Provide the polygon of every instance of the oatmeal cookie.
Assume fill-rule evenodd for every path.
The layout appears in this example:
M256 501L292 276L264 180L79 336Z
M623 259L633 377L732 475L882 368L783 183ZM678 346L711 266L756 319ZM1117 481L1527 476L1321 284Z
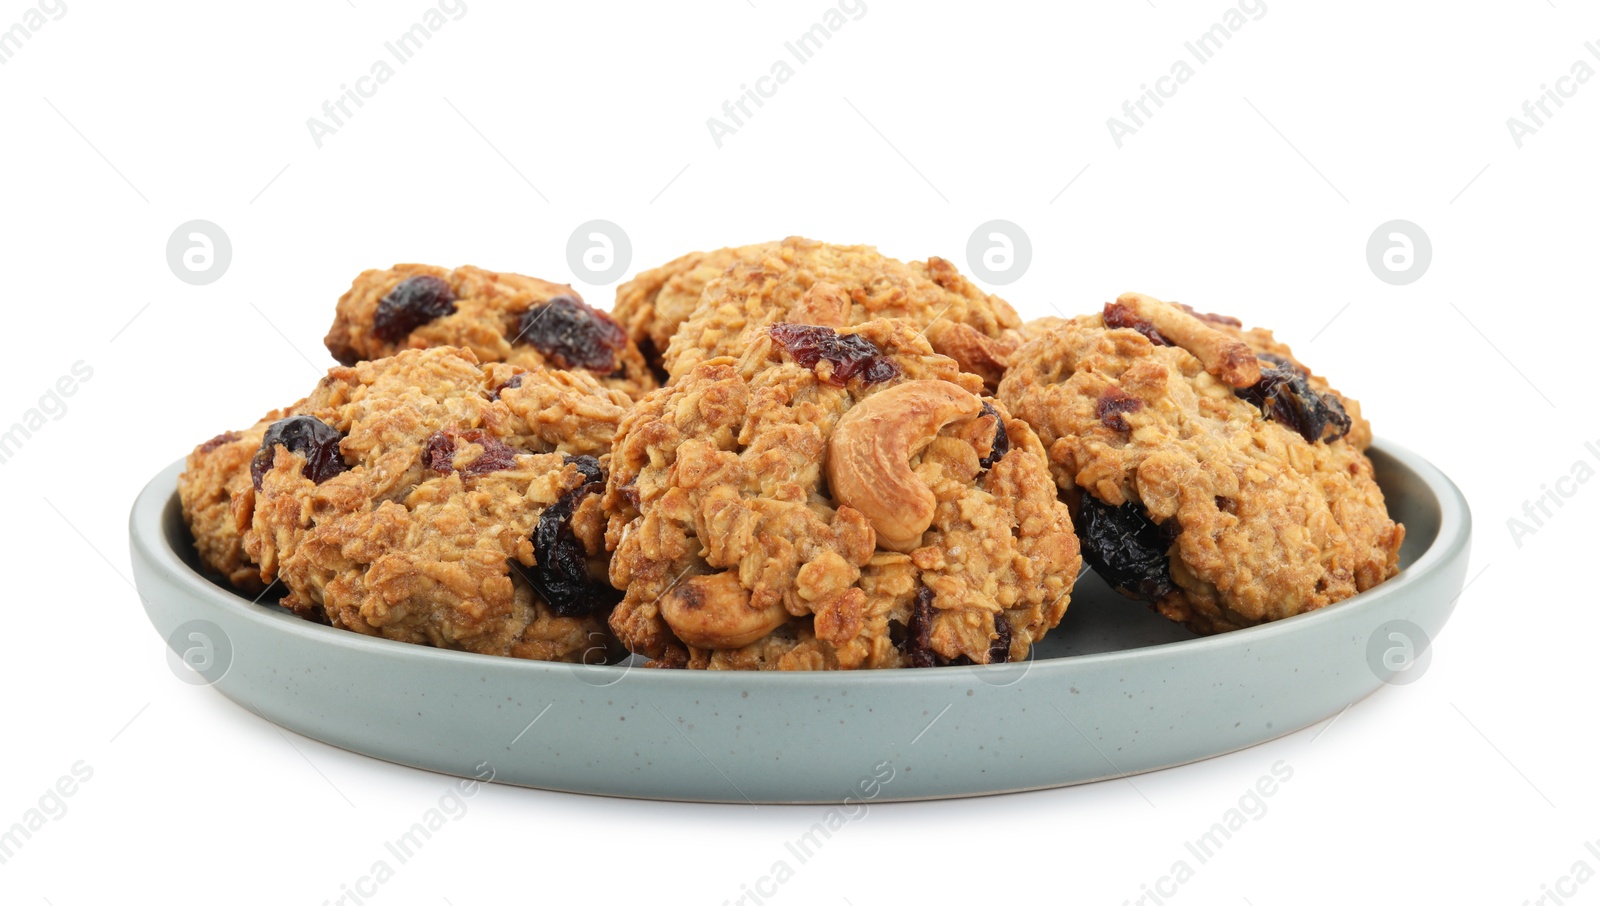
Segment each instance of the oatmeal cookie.
M182 514L191 533L202 565L242 591L256 594L265 588L261 569L243 549L243 534L250 524L253 500L249 466L268 427L292 412L275 409L249 429L222 433L197 446L188 456L185 471L178 477L178 490Z
M612 584L627 591L611 618L611 627L630 649L653 658L653 665L712 669L844 669L1002 662L1027 658L1031 645L1062 620L1081 561L1069 509L1058 500L1041 444L1030 429L983 393L982 380L936 352L910 321L881 319L841 328L796 322L805 310L795 305L788 320L754 331L742 355L708 357L641 401L620 426L605 496Z
M772 247L773 243L737 247L728 247L706 252L692 252L658 267L643 271L617 288L612 315L623 326L659 377L665 377L661 360L671 338L681 324L693 313L707 284L724 273L737 260Z
M792 237L737 258L723 273L706 284L697 306L671 337L662 359L665 370L672 379L688 373L703 361L720 355L738 357L763 335L769 325L791 319L793 313L806 323L844 328L878 318L904 318L923 330L935 350L958 361L964 370L980 375L992 388L1003 372L1007 355L1019 342L1020 319L1008 303L977 288L943 258L905 263L883 255L872 247L835 245Z
M1016 351L998 396L1040 434L1057 482L1073 505L1085 558L1109 584L1199 633L1215 633L1294 615L1335 603L1394 576L1405 528L1390 519L1365 450L1372 434L1357 405L1308 370L1265 330L1244 331L1236 320L1130 293L1105 306L1103 313L1060 322Z
M603 385L636 397L656 386L656 380L636 346L612 316L589 307L571 287L513 273L496 272L469 266L452 269L418 264L400 264L390 269L363 271L337 303L335 319L324 342L333 357L344 365L385 357L407 348L454 346L470 348L481 362L505 362L531 370L544 367L591 372Z
M481 367L470 350L437 346L330 370L294 416L269 425L250 466L255 503L244 543L247 554L288 591L281 604L300 615L365 634L440 647L542 660L600 660L612 643L604 619L619 596L605 581L604 522L600 507L605 458L629 399L583 372L527 371L501 362Z

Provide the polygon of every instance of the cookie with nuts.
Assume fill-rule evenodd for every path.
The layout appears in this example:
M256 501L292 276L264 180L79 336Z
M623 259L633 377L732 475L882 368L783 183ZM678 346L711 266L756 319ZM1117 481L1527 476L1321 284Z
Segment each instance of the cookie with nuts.
M418 264L401 264L385 270L368 270L359 275L337 303L334 322L324 341L333 358L346 365L389 356L404 349L449 346L469 348L481 362L505 362L531 370L545 367L590 373L605 386L636 397L656 386L656 379L633 341L612 316L589 306L571 287L513 273L497 272L469 266L452 269Z
M935 351L912 321L878 319L840 329L788 319L753 332L742 355L708 357L638 403L620 426L605 496L612 584L627 590L610 623L624 644L661 666L719 669L817 670L998 663L1026 658L1032 645L1062 619L1081 562L1069 510L1059 499L1035 433L984 393L982 380Z
M1336 392L1263 329L1245 331L1237 320L1130 292L1107 304L1101 313L1039 326L1038 335L1015 352L998 397L1040 435L1057 482L1073 506L1086 561L1112 586L1199 633L1220 632L1293 616L1348 598L1396 574L1404 527L1391 520L1365 450L1372 434L1355 401Z
M1019 342L1020 319L1007 301L979 290L942 257L904 263L863 245L835 245L792 236L778 243L741 249L723 272L706 283L697 303L682 322L668 332L669 324L656 324L656 331L670 336L661 363L670 378L680 377L711 357L741 355L775 323L796 321L842 329L879 318L904 319L923 331L935 350L957 361L965 370L978 375L992 388L1004 370L1007 355Z
M444 648L531 659L600 662L615 649L604 622L618 595L607 581L601 501L606 456L629 399L585 373L542 369L529 372L501 362L481 366L470 350L436 346L331 370L293 414L266 425L246 465L233 508L248 519L242 547L264 581L276 580L286 592L281 605L304 617L360 633Z

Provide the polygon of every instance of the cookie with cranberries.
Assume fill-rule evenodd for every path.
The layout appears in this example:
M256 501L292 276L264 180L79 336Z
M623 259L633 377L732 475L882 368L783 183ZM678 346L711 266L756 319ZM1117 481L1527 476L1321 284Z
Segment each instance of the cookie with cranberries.
M540 660L602 662L618 651L605 622L620 594L610 587L600 504L613 434L631 400L582 371L526 370L504 363L480 364L470 350L436 346L331 369L293 413L239 435L240 453L230 458L235 512L249 514L242 535L243 554L265 583L275 579L286 593L280 604L303 617L360 633L437 647Z
M359 275L337 303L334 322L324 341L334 358L346 365L391 355L403 349L449 346L468 348L483 362L505 362L528 369L544 367L591 373L602 385L636 398L657 384L635 342L612 316L588 305L571 287L513 273L497 272L469 266L452 269L418 264L401 264L385 270L368 270Z
M1356 401L1335 391L1264 329L1244 330L1237 320L1130 292L1105 305L1101 313L1029 326L1034 337L1016 351L997 395L1044 442L1056 482L1072 505L1086 562L1114 588L1200 633L1221 632L1297 615L1343 600L1395 576L1405 527L1392 520L1366 454L1372 433Z
M1059 501L1043 450L1033 431L985 394L983 381L934 349L912 320L878 319L844 328L806 322L806 312L795 308L788 319L764 327L740 356L709 357L639 402L619 427L605 499L613 585L627 591L609 621L620 641L658 666L704 669L819 670L994 664L1026 659L1033 645L1062 620L1081 561L1068 507Z
M197 445L188 456L185 469L177 478L181 512L192 538L201 564L207 573L220 578L243 592L260 593L273 576L263 579L261 569L244 550L243 535L251 520L253 501L251 465L261 449L263 437L271 426L290 417L293 411L274 410L248 429L223 432Z
M670 312L658 294L653 316L655 335L671 338L662 352L662 368L673 379L689 372L701 362L722 355L737 357L763 336L768 326L793 319L843 330L879 318L903 319L922 332L935 351L956 361L964 371L978 375L992 391L1004 370L1008 353L1020 342L1021 319L1005 300L982 291L942 257L904 263L869 246L831 244L792 236L780 242L734 250L732 263L705 283L696 305L676 324L662 322ZM695 269L679 281L690 288L707 274ZM684 306L675 303L671 312L684 312Z

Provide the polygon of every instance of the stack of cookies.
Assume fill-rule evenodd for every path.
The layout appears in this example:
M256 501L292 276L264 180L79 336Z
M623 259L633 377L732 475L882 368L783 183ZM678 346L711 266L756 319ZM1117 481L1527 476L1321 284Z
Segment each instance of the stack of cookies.
M198 445L178 483L182 507L204 567L239 589L336 628L444 648L541 660L612 663L632 653L661 668L810 670L991 664L1027 659L1034 643L1060 623L1085 560L1115 589L1204 634L1291 616L1341 600L1395 575L1403 529L1389 518L1364 450L1372 435L1359 410L1265 331L1133 293L1081 317L1024 323L1004 300L979 290L943 258L901 263L870 248L793 239L687 255L624 283L609 314L587 305L571 287L508 273L411 265L362 273L339 301L326 345L339 362L302 401Z

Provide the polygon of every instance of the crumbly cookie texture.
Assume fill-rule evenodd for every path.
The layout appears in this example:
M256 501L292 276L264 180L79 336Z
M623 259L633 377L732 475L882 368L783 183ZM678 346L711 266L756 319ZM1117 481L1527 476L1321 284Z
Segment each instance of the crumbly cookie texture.
M618 595L605 581L604 522L600 508L604 460L629 399L582 372L527 371L501 362L482 367L470 350L436 346L331 370L299 408L300 415L268 428L254 465L253 511L243 546L264 577L276 576L288 593L281 604L300 615L364 634L452 649L532 659L599 662L613 645L604 622Z
M911 321L880 319L841 329L788 321L754 332L741 357L709 357L639 402L619 428L604 504L613 585L627 590L610 621L620 640L656 665L708 669L851 669L1017 661L1063 617L1081 562L1069 509L1058 500L1041 444L1029 427L983 395L982 381L935 352Z
M737 357L761 338L768 325L794 319L840 329L878 318L904 318L923 330L935 350L956 360L966 370L979 375L991 386L997 383L1009 354L1019 342L1020 318L1005 300L982 292L941 257L905 263L883 255L870 246L834 245L793 237L741 256L705 286L697 306L670 337L662 362L671 379L687 374L704 361L721 355Z
M274 410L249 429L222 433L198 445L188 456L185 469L177 479L181 510L203 566L242 591L256 594L265 588L261 569L243 549L243 536L251 521L254 498L249 466L269 425L291 414L291 410Z
M617 289L612 313L654 369L661 369L663 355L672 336L698 305L706 285L726 272L737 260L773 248L775 242L738 247L728 247L706 252L692 252L658 267L643 271Z
M1057 481L1074 507L1086 560L1112 585L1200 633L1215 633L1293 616L1348 598L1396 574L1404 527L1390 519L1365 450L1372 434L1357 405L1304 367L1267 330L1243 330L1236 320L1130 293L1107 305L1102 313L1056 323L1015 352L998 397L1040 434Z
M637 397L657 385L656 379L628 333L608 314L590 308L570 286L512 273L496 272L468 266L453 269L419 264L399 264L390 269L363 271L337 303L335 319L324 342L335 359L346 365L389 356L404 349L449 346L470 348L481 362L505 362L531 370L549 368L590 371L603 385Z

